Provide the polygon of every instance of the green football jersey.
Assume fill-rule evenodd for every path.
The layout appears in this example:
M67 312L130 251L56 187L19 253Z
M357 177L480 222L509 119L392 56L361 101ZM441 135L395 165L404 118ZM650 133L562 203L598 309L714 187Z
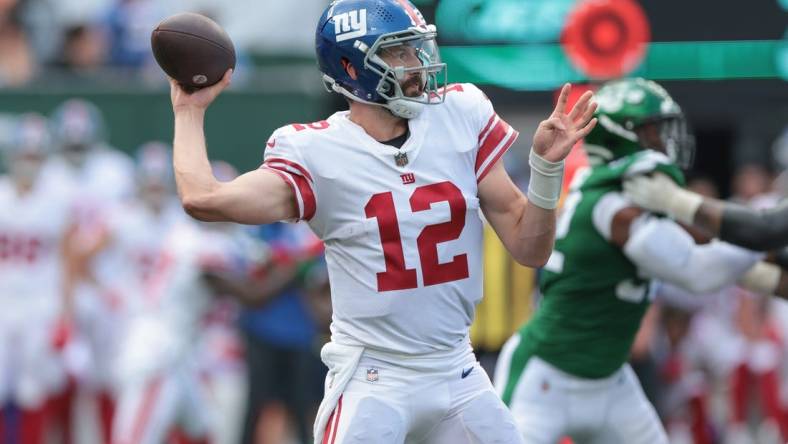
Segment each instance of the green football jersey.
M663 172L683 186L684 180L681 171L663 154L649 149L577 172L558 220L554 250L540 277L539 285L543 298L533 318L520 329L521 340L512 358L510 380L503 399L508 402L517 379L531 356L537 356L566 373L585 378L604 378L619 369L628 358L630 348L649 303L649 281L639 277L636 266L627 258L619 247L610 242L610 219L617 210L629 205L621 194L623 177L655 171Z

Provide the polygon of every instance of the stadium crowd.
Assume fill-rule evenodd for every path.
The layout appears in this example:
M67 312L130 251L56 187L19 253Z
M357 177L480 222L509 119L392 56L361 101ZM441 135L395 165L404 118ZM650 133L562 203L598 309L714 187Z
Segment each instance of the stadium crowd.
M115 78L133 73L135 79L142 78L143 82L160 86L164 82L150 52L150 31L165 17L184 10L200 12L219 20L232 36L240 56L239 63L245 63L244 54L269 53L297 56L310 56L312 51L313 38L310 32L298 31L312 28L314 19L324 7L322 0L306 0L299 3L299 9L280 2L180 0L163 2L150 0L5 0L0 3L0 87L19 87L44 78L47 82L70 81L103 81L111 84L101 72L113 72ZM275 25L286 22L292 24L284 31ZM256 10L255 14L243 14L249 8Z

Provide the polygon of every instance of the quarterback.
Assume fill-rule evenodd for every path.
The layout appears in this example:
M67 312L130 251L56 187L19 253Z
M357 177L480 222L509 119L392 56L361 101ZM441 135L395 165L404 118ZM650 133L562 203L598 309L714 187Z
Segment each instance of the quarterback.
M212 176L203 133L204 110L230 82L231 71L216 85L188 95L173 80L171 94L175 117L174 166L180 196L186 211L200 220L260 224L283 220L305 220L325 244L333 304L332 339L321 352L328 369L325 394L315 425L315 443L471 443L520 443L512 418L473 356L467 333L482 293L481 259L482 211L513 257L527 266L543 266L551 251L563 162L571 147L594 127L592 94L585 94L571 110L565 109L570 86L563 87L555 109L535 132L530 160L532 176L527 200L505 172L499 159L514 142L518 133L496 114L488 98L472 84L445 85L446 66L439 60L435 29L408 0L344 0L331 2L318 21L315 50L325 86L347 98L350 109L315 123L286 125L268 139L262 167L223 184Z
M543 299L533 319L512 336L501 352L495 377L496 387L509 406L526 443L552 444L563 436L571 436L577 443L634 444L668 443L665 431L628 364L629 351L651 297L650 279L659 279L700 295L736 284L761 292L785 294L785 288L762 288L760 254L718 241L699 246L682 227L670 219L660 218L636 206L622 194L622 181L627 177L660 172L680 187L684 180L679 164L690 157L690 145L682 110L659 84L642 79L623 79L606 84L596 92L598 124L584 140L591 167L576 173L557 225L555 248L541 275L539 285Z

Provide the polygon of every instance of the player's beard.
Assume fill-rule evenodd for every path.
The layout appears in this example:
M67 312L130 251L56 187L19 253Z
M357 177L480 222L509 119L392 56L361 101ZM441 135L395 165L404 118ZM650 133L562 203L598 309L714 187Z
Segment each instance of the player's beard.
M422 73L414 73L404 81L400 85L404 95L408 97L417 97L421 96L424 92L424 87L425 83L422 79Z

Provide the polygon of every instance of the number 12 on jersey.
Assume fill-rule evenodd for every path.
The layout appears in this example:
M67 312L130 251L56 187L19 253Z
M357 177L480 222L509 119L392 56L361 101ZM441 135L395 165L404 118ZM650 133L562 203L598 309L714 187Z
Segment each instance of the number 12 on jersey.
M439 263L437 244L458 239L465 225L466 203L461 191L452 183L447 181L419 187L415 189L409 200L412 213L429 210L432 204L445 201L449 204L450 220L446 222L425 226L417 237L417 244L424 285L429 286L462 279L469 277L467 254L456 255L449 263ZM392 192L374 194L365 206L366 218L376 218L385 260L386 271L377 273L378 292L410 289L418 287L416 269L405 269L405 259L399 225Z

